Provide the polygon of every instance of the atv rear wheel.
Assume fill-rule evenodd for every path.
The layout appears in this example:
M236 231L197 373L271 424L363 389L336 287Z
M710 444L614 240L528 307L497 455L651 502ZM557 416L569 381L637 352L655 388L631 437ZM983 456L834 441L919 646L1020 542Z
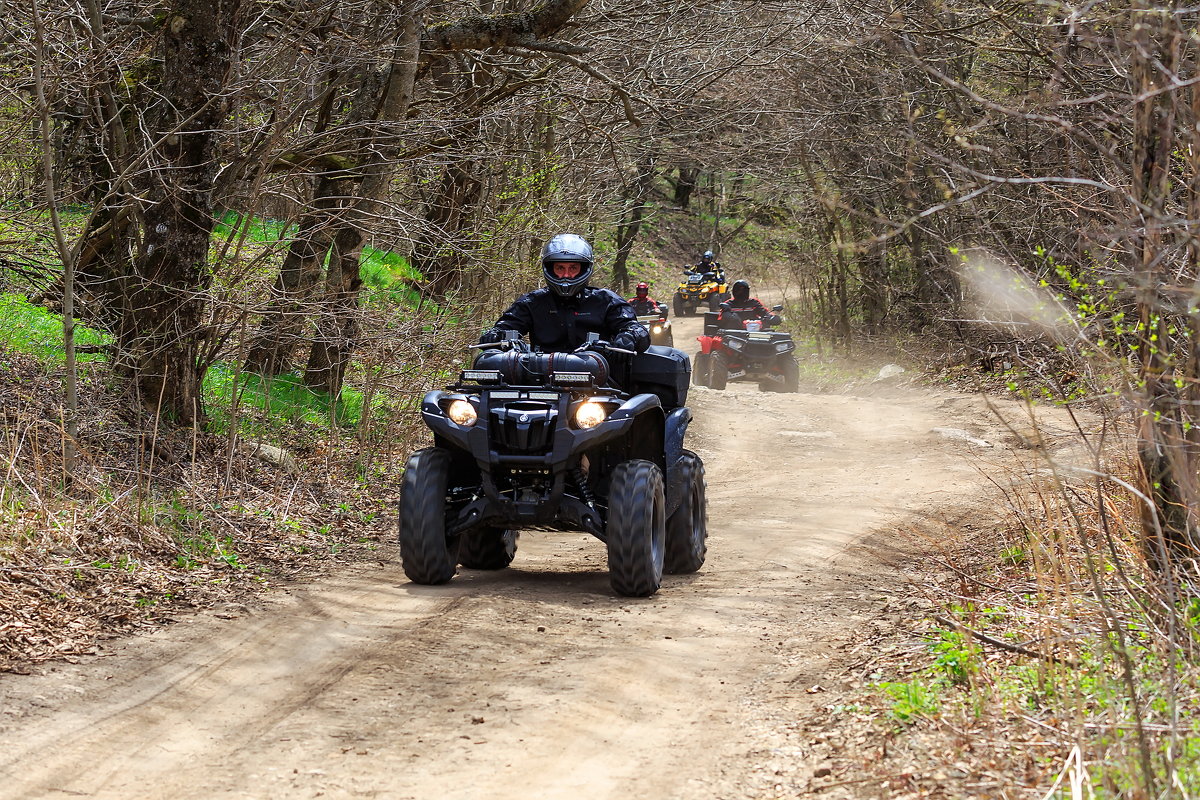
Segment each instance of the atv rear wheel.
M711 356L709 380L708 384L710 388L717 390L725 390L729 371L727 359L720 353L713 353Z
M695 573L703 565L707 551L706 540L706 483L703 461L694 453L685 449L677 467L682 472L681 483L682 498L675 512L668 518L666 526L666 546L664 564L664 571L671 574Z
M783 382L779 391L791 393L795 393L799 391L799 369L797 360L793 357L786 357L781 365L781 372L783 376Z
M458 560L461 565L470 569L487 570L498 570L508 567L514 559L517 548L518 531L495 527L487 527L464 533L460 539Z
M619 463L612 473L608 500L609 514L606 528L608 561L611 585L618 594L629 596L651 596L661 585L665 552L665 503L662 472L655 463L643 460L630 460Z
M406 464L402 482L399 509L399 541L403 570L408 578L418 584L439 584L447 582L455 575L459 537L446 535L445 510L451 453L443 448L433 447L419 450L411 455Z
M709 382L709 378L711 354L705 353L700 353L695 356L693 361L692 384L698 386L707 386Z

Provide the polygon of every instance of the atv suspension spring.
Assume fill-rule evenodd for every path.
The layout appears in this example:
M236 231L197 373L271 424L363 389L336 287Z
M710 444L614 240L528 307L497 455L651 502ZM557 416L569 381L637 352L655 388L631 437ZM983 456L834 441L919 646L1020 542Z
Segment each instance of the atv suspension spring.
M577 484L580 494L585 503L594 508L595 504L594 498L587 484L586 476L581 467L576 467L572 472L572 476Z

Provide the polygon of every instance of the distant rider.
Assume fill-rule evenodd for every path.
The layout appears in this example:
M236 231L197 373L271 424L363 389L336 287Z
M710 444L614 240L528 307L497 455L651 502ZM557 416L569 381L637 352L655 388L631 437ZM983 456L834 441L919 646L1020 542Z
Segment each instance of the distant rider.
M715 256L712 250L706 250L701 259L696 266L695 271L711 276L717 283L724 283L726 279L725 275L721 262L715 260Z
M633 306L611 290L587 286L593 271L593 250L586 240L577 235L564 233L553 236L543 248L541 258L543 271L547 285L519 297L481 337L481 344L502 341L505 331L515 331L528 336L531 346L544 352L570 352L584 344L590 332L616 347L643 353L649 345L649 333L637 320Z
M721 305L722 311L721 321L736 323L736 327L741 327L741 322L751 319L761 319L764 328L771 327L779 324L782 320L756 298L750 297L750 285L746 280L740 279L732 285L731 294L732 298ZM727 316L732 313L737 316L732 318Z
M635 297L630 297L628 301L634 308L636 314L640 316L644 315L659 314L661 310L658 302L649 297L648 292L648 284L645 282L639 282L636 287Z

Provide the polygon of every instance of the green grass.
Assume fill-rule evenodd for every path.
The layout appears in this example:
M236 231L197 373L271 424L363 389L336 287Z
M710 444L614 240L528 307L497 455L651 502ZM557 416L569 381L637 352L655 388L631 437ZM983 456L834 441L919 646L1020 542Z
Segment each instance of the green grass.
M228 432L235 396L240 392L239 428L245 436L258 437L271 433L271 429L291 425L328 427L334 424L357 425L363 412L363 396L361 391L347 386L335 400L327 392L315 391L304 384L302 375L296 372L286 373L269 378L253 373L236 374L230 365L219 361L208 370L204 386L204 402L209 414L209 429L214 432ZM372 399L371 411L380 411L388 407L388 397L377 393ZM264 411L265 415L248 415L246 410Z
M240 377L240 405L242 413L239 423L246 435L262 435L271 429L291 425L328 427L333 424L356 425L362 417L363 395L359 390L347 386L335 401L327 393L315 391L304 385L301 375L292 372L268 380L256 374L244 373ZM65 360L61 316L31 303L20 295L0 294L0 347L35 357L45 365L62 365ZM207 371L204 386L204 400L210 416L210 429L214 432L228 431L236 386L234 367L219 361ZM79 324L76 328L76 342L81 345L105 345L111 340L111 336ZM380 412L388 406L388 398L381 394L374 396L371 407ZM107 357L102 353L79 354L80 361L104 361ZM256 423L244 413L248 410L264 411L267 419Z
M65 349L63 339L62 316L30 303L24 296L12 294L1 294L0 299L0 344L12 350L34 356L47 365L65 363ZM110 340L110 336L77 323L75 330L76 345L87 346L106 345ZM99 353L82 353L77 356L79 361L91 361L104 360L105 356Z
M411 307L418 305L421 298L412 285L425 279L418 270L413 268L407 259L395 252L364 246L360 255L360 270L368 300L381 299ZM262 244L275 245L285 242L299 231L295 224L287 224L278 220L240 215L234 212L227 212L214 229L214 235L228 238L244 236L248 240Z

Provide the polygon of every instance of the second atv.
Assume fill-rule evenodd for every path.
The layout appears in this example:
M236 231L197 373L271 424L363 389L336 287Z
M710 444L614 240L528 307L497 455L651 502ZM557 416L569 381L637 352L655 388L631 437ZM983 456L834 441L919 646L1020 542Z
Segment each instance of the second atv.
M757 381L762 391L795 392L799 391L799 366L794 355L795 343L790 333L770 330L761 320L753 319L744 320L736 313L723 308L720 312L706 312L703 336L697 337L701 349L694 359L693 382L717 390L724 390L729 381ZM783 308L777 304L772 310L777 313Z
M659 312L655 314L648 314L640 315L636 318L649 330L651 344L667 347L673 347L673 334L670 320L668 318L667 306L660 302L658 306Z

